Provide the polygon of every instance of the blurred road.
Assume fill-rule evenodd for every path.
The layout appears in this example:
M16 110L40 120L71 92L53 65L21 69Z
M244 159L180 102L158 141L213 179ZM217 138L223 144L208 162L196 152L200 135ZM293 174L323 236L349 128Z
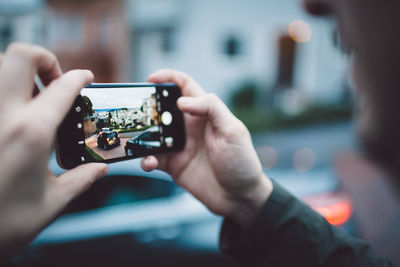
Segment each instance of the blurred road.
M380 256L390 258L396 266L400 265L400 256L397 251L400 244L400 230L398 226L400 222L400 205L392 184L374 164L363 158L357 151L358 142L355 128L352 122L340 122L331 124L317 125L289 130L284 130L272 133L259 133L253 135L253 141L265 169L275 177L289 169L293 169L292 175L298 177L302 175L318 178L319 174L317 170L325 167L330 169L333 175L339 182L344 190L352 196L354 208L353 218L356 228L355 235L367 241ZM298 172L294 163L295 153L305 147L310 148L308 155L303 153L303 156L315 156L315 162L307 172Z
M353 151L357 149L357 138L355 128L352 122L341 122L329 124L307 126L305 127L293 129L287 129L270 133L261 133L253 134L253 142L263 164L266 169L281 169L294 168L293 159L296 152L303 148L309 148L314 153L316 161L313 167L321 167L331 165L337 154L344 152Z

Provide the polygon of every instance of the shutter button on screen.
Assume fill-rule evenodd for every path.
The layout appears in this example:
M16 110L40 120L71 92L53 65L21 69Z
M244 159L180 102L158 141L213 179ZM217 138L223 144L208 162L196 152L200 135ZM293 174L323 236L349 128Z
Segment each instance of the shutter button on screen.
M166 99L169 95L169 94L168 90L164 89L162 92L163 95Z
M163 124L167 126L169 126L172 122L172 114L170 112L166 111L162 113L161 118Z

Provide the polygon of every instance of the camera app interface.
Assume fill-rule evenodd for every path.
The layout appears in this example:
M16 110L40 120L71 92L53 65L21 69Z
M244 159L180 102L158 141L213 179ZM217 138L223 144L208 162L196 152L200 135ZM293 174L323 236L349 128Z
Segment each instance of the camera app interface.
M81 91L82 99L83 125L85 137L86 151L86 157L88 161L99 161L138 155L148 154L153 151L160 150L164 143L168 146L172 145L168 141L163 139L160 133L160 119L157 101L158 97L156 87L128 87L124 88L86 88Z

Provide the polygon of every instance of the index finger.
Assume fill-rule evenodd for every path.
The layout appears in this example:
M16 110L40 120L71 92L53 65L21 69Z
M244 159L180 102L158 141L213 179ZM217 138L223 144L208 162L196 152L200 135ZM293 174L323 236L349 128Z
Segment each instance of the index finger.
M199 84L189 75L183 72L175 70L168 69L164 69L156 72L150 75L147 82L158 83L166 83L173 82L181 88L183 96L190 96L192 97L205 95L205 92Z
M31 98L35 74L37 73L45 85L51 82L52 80L61 76L62 72L55 55L42 47L19 43L12 43L7 49L0 67L0 90L4 92L6 90L10 98L21 101L25 101Z
M39 118L53 129L57 127L65 117L82 88L92 82L94 77L91 71L87 70L73 70L64 74L59 78L55 80L32 101L29 106L32 116Z

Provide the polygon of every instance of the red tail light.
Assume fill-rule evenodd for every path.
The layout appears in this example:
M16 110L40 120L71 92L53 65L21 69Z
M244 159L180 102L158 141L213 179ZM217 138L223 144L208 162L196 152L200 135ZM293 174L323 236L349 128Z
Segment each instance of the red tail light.
M333 225L338 226L345 224L351 217L353 210L353 205L350 197L346 194L342 192L336 192L334 193L328 193L304 198L305 203L306 203L312 208L323 216L327 221Z

